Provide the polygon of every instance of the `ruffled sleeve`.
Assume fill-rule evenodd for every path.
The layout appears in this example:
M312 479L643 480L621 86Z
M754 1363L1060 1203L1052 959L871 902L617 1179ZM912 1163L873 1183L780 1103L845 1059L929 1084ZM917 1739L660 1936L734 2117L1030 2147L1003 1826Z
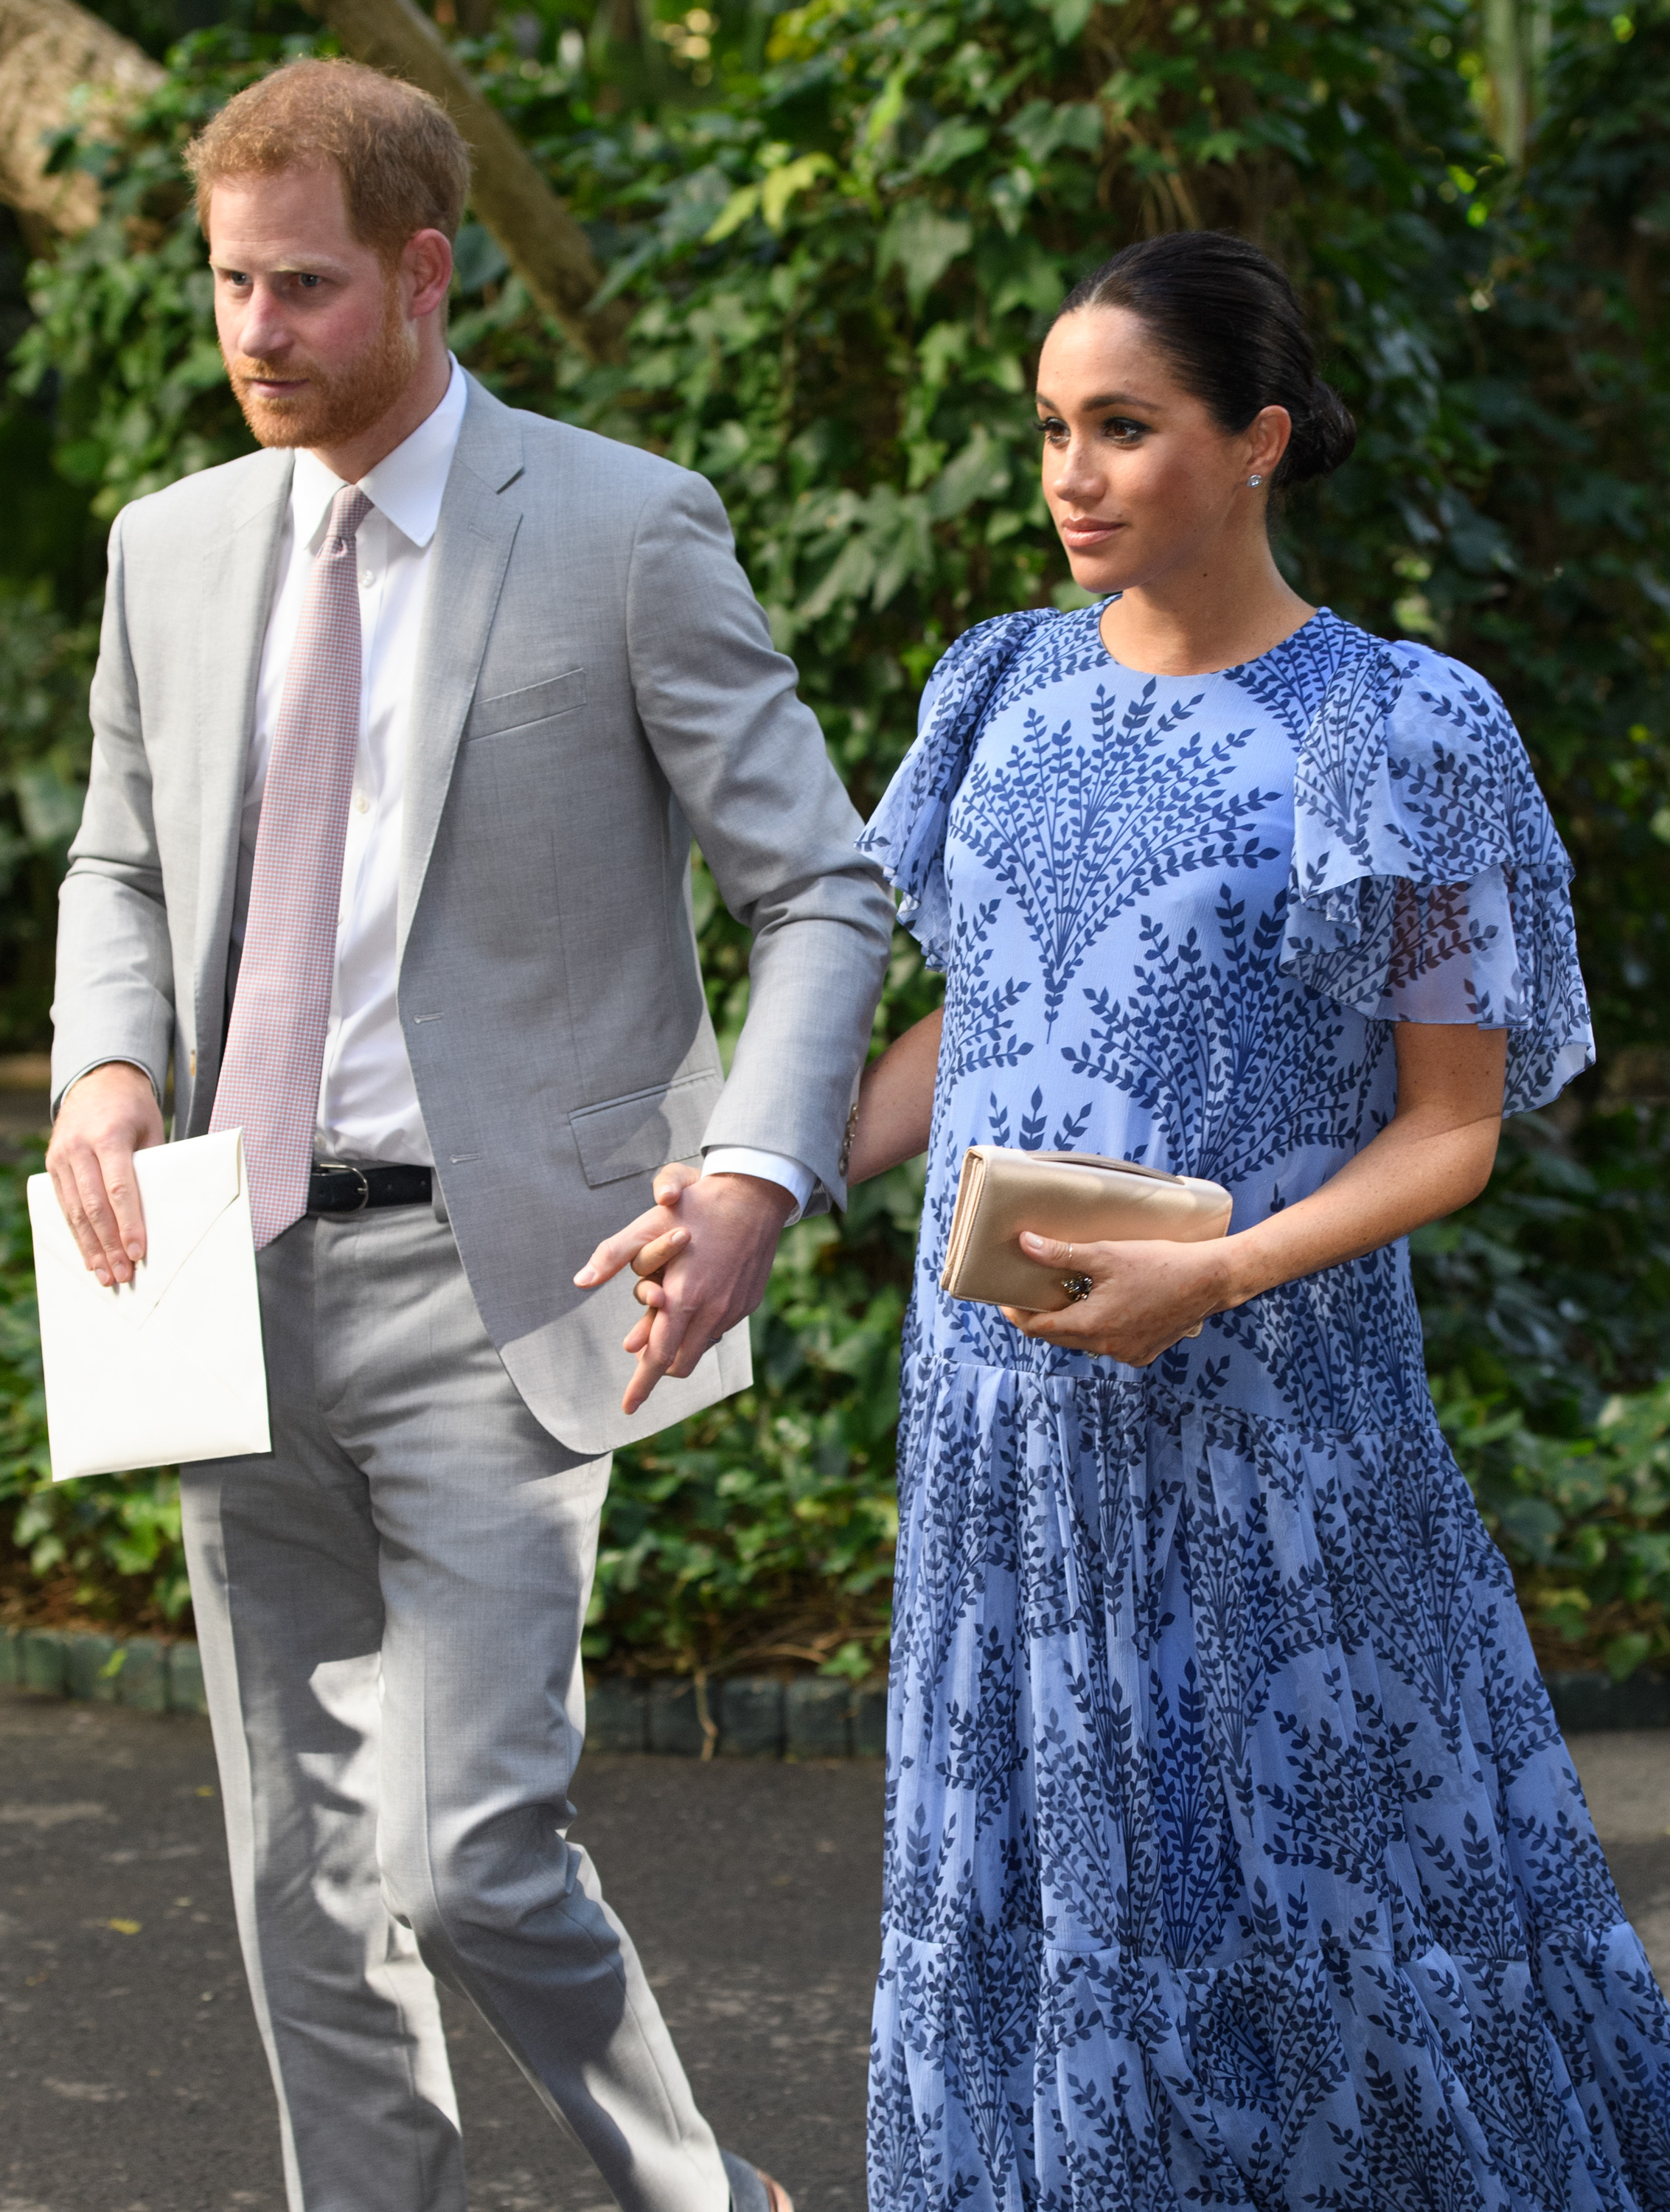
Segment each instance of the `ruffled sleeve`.
M899 921L921 942L929 968L944 969L949 963L952 924L943 866L950 810L967 771L976 738L1005 672L1038 624L1060 617L1054 609L1023 611L987 620L963 634L937 663L921 699L917 736L858 842L860 849L874 856L901 895Z
M1474 672L1421 646L1391 644L1357 633L1360 650L1345 654L1308 732L1297 765L1294 855L1282 968L1317 994L1370 1017L1508 1030L1506 1114L1546 1105L1594 1057L1588 1002L1579 966L1569 887L1572 871L1515 728L1494 691Z

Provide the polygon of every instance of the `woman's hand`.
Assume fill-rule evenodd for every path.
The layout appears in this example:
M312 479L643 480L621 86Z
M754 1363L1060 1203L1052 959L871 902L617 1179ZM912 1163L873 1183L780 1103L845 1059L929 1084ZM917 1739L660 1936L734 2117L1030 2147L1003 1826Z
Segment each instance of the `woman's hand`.
M679 1221L676 1212L683 1191L700 1178L700 1170L686 1163L671 1163L658 1171L652 1186L656 1204L596 1248L585 1267L575 1274L575 1284L581 1288L598 1287L629 1265L641 1279L654 1279L689 1241L689 1232Z
M687 1378L711 1347L753 1311L764 1292L780 1231L795 1203L792 1193L774 1181L726 1170L705 1176L686 1164L673 1162L659 1171L653 1186L656 1204L597 1249L575 1279L580 1287L593 1288L629 1266L638 1278L633 1295L645 1310L624 1339L623 1349L637 1362L621 1402L623 1413L636 1413L664 1376Z
M1151 1240L1069 1244L1024 1232L1019 1240L1026 1255L1067 1275L1089 1277L1090 1294L1059 1311L1035 1312L1003 1307L1004 1316L1025 1335L1059 1345L1064 1349L1114 1358L1133 1366L1146 1366L1203 1319L1229 1304L1224 1242L1196 1243Z

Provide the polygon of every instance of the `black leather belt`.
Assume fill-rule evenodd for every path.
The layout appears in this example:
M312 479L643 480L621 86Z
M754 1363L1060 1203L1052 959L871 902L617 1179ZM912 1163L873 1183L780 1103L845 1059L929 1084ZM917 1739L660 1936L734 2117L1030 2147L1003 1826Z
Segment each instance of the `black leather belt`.
M368 1164L362 1165L329 1162L313 1164L309 1176L307 1213L326 1215L353 1213L373 1208L433 1202L433 1171L430 1167L403 1164Z

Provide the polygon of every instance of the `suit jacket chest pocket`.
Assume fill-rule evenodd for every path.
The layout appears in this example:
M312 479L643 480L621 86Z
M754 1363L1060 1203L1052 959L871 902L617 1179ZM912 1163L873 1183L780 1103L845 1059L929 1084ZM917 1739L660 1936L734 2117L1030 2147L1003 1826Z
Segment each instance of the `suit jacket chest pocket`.
M575 713L587 702L586 672L583 666L575 666L530 686L477 700L465 732L466 743L531 731L536 726Z

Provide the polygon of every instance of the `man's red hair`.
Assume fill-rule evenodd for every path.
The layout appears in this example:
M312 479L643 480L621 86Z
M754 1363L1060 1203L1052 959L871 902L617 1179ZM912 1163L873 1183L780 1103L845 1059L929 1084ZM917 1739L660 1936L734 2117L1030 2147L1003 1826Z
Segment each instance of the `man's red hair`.
M283 65L234 96L191 144L185 158L196 185L199 219L206 230L210 196L216 182L277 174L292 167L332 164L342 176L350 230L392 263L415 232L431 228L455 239L470 185L470 154L453 121L431 94L367 65L346 59L301 58Z

